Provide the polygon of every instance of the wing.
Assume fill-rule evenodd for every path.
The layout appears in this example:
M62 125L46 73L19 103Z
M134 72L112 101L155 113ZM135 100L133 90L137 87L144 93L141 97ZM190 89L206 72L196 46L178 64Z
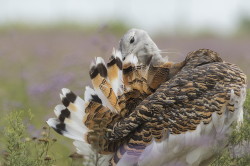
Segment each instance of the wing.
M177 135L196 130L197 126L200 124L208 124L212 123L218 131L222 130L223 123L230 125L235 118L226 121L225 119L216 119L213 113L219 115L226 116L227 112L234 112L236 107L242 106L244 101L244 90L246 87L246 77L238 67L228 63L222 62L220 58L213 56L215 53L208 50L199 50L188 55L185 65L180 72L169 81L164 83L152 94L142 101L130 115L115 124L111 132L106 133L106 137L110 140L115 140L130 136L128 143L123 146L122 150L118 150L116 155L110 162L114 164L118 163L124 154L139 157L145 148L154 140L160 142L172 135Z

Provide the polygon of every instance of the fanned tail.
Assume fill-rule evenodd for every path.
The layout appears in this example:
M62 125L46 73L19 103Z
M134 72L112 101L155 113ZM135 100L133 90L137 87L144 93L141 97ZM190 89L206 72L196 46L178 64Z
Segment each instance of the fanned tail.
M85 90L84 100L77 96L71 91L69 89L63 88L60 96L62 103L56 106L54 111L57 118L51 118L47 121L48 125L60 134L75 140L74 145L76 146L78 153L88 156L94 153L109 154L115 152L120 143L109 142L104 139L104 135L109 125L111 126L122 116L119 111L127 112L124 110L125 106L124 87L123 82L121 52L113 50L113 55L108 64L106 65L103 59L99 57L96 60L91 66L90 75L94 89L87 86Z
M123 62L122 59L122 54L114 49L112 55L107 65L101 57L97 57L94 63L91 64L91 68L89 72L93 87L93 89L87 86L85 90L84 100L68 89L63 88L60 96L62 103L56 106L54 111L57 118L52 118L47 121L48 125L60 134L75 140L73 144L77 147L77 152L87 157L91 154L99 153L105 156L105 161L108 161L112 155L119 155L119 159L124 154L119 148L124 146L126 144L126 140L120 140L116 142L109 141L104 138L106 131L112 129L113 125L122 118L126 116L134 110L137 105L148 96L153 93L154 89L160 84L155 85L154 79L159 80L166 73L159 72L159 69L149 70L153 65L147 65L139 64L137 57L132 54L128 56ZM151 83L147 82L150 77ZM161 67L165 65L162 63Z

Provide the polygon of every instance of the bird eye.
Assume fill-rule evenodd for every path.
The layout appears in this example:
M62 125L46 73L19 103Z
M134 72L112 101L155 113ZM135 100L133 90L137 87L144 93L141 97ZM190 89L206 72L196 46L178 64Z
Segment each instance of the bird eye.
M133 36L130 40L130 44L132 44L135 40Z

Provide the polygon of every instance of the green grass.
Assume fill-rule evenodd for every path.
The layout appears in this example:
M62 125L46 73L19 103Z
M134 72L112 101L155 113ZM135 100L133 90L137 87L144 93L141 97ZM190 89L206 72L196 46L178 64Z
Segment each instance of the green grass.
M14 111L8 115L5 120L7 125L4 129L3 136L4 136L5 148L2 164L0 165L7 166L50 166L55 163L54 159L50 157L49 149L57 140L50 138L50 133L45 127L43 132L39 138L30 138L25 125L23 121L23 111ZM28 117L31 118L31 116Z
M42 127L41 132L37 137L31 136L28 130L29 125L31 125L30 121L33 116L30 111L26 111L26 113L23 111L13 111L5 117L4 121L5 125L4 129L1 133L2 137L1 138L1 142L4 143L2 153L0 157L0 166L44 166L63 165L68 166L79 165L79 163L82 163L82 158L72 156L64 154L63 150L57 147L58 145L61 146L58 142L56 138L52 136L51 129L46 126ZM58 138L62 140L62 137ZM26 115L28 112L29 116Z

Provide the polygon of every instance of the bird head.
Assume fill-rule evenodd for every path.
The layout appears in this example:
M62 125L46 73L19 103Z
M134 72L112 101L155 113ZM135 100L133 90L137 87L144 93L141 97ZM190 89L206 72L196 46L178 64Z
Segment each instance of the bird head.
M160 51L156 45L150 37L146 31L139 29L130 29L121 39L119 45L119 49L123 57L124 60L128 55L133 54L136 56L137 56L139 63L145 64L149 64L153 56L160 56Z

